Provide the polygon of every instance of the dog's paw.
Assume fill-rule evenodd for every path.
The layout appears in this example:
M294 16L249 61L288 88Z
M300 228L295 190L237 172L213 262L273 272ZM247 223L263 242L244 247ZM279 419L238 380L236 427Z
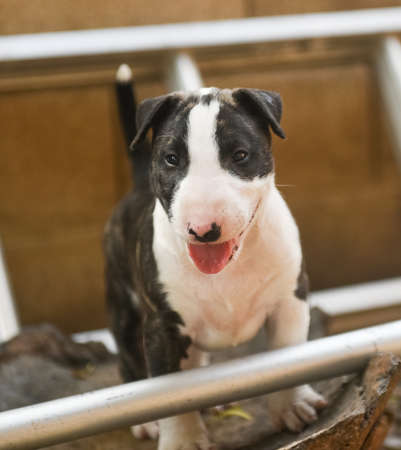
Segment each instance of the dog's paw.
M195 412L160 420L160 436L158 450L217 450L217 447L209 441L206 428L201 418L200 414Z
M268 408L270 417L274 427L277 431L286 428L294 432L300 432L305 426L314 422L317 420L317 411L325 407L327 403L325 399L308 385L304 385L295 388L279 392L269 395L268 400Z
M132 426L131 431L134 437L138 439L151 439L156 440L159 436L159 426L157 421L153 421L155 422L149 422L144 424Z

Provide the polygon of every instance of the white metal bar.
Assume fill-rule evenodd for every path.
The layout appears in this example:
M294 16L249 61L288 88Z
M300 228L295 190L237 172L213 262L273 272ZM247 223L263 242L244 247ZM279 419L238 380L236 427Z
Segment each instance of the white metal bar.
M382 308L401 305L401 277L390 279L371 282L336 288L313 292L311 295L310 302L311 307L316 307L329 316L333 316Z
M60 32L6 36L0 37L0 62L67 57L102 55L115 53L138 52L161 50L177 50L181 49L272 42L318 38L327 38L380 35L401 32L401 7L307 14L218 21L173 24Z
M98 330L94 330L76 333L72 335L72 339L76 342L81 343L86 343L91 341L95 341L103 343L109 352L116 354L118 351L116 343L112 334L108 329L100 329Z
M279 390L308 382L320 380L360 370L365 366L370 358L379 352L401 353L401 320L387 324L342 334L309 342L304 344L201 368L122 385L0 413L0 449L26 449L40 447L122 427L242 399Z
M378 52L377 65L379 83L385 107L390 128L394 143L393 147L395 151L395 155L401 170L401 46L400 41L395 38L385 38L382 42Z
M169 91L193 91L202 88L203 84L201 76L196 64L188 54L182 53L177 53L170 59L167 69L167 84Z
M19 325L15 308L11 289L7 274L7 273L2 246L0 240L0 343L14 337L19 331Z

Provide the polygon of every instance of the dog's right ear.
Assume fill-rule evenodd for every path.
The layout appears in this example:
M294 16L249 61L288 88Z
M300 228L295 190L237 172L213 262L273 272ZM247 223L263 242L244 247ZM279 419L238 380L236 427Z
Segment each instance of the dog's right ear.
M135 151L137 145L143 141L150 128L153 128L156 123L164 112L170 107L178 101L177 95L171 94L143 100L137 110L136 117L137 133L129 148L131 152Z

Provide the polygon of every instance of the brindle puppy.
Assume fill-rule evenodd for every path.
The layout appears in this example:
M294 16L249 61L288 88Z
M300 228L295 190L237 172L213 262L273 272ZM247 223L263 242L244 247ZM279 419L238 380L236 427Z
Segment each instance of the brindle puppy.
M270 130L283 139L285 134L280 126L282 105L279 94L255 89L222 90L213 88L187 93L175 93L143 101L137 110L136 125L132 88L124 68L120 70L119 99L123 122L132 153L136 189L117 206L106 228L105 242L107 299L111 314L113 331L120 351L121 371L126 382L164 374L201 365L206 352L236 345L252 338L266 322L269 337L268 348L272 349L305 342L308 330L307 278L304 268L297 226L275 184ZM156 437L160 431L159 450L187 450L212 448L199 413L195 412L134 427L136 437ZM317 419L317 409L326 405L323 398L306 385L271 395L267 406L275 423L296 431ZM150 128L152 132L151 146L145 139Z

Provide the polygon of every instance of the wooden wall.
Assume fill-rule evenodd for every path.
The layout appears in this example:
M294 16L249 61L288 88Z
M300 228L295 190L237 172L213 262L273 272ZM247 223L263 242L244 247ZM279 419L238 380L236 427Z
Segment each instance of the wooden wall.
M91 81L19 84L0 90L0 129L2 162L0 166L0 230L22 323L51 321L67 331L97 328L106 324L103 294L101 238L104 224L113 206L130 187L129 171L116 112L112 82L95 78ZM224 87L247 86L280 91L284 101L283 126L289 138L285 141L273 141L277 165L277 180L299 223L313 288L317 289L401 275L401 186L390 144L373 71L365 61L348 62L344 64L268 68L243 65L220 70L204 70L205 84ZM170 9L156 8L158 3L150 1L80 2L81 14L71 10L71 2L33 0L18 8L24 0L0 2L0 29L9 33L137 24L186 20L201 20L293 12L290 2L283 1L278 5L260 1L202 2L177 1ZM140 79L137 86L140 98L161 94L166 90L161 80ZM310 9L349 5L353 2L310 1ZM369 1L363 5L384 7L383 2Z
M232 0L228 1L204 0L200 2L189 0L175 0L166 6L159 0L81 0L77 3L70 0L0 0L0 34L28 33L110 27L156 24L189 21L213 20L256 16L290 14L298 14L302 13L388 7L401 5L401 0L313 0L303 1L283 0L279 1L265 0Z

